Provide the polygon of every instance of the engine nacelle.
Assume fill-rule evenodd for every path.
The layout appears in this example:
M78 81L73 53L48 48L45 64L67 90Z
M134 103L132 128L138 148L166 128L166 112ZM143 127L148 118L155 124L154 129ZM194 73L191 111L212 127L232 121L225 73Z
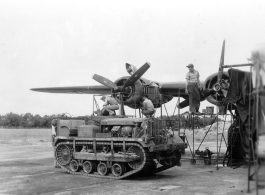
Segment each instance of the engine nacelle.
M143 95L143 87L140 81L138 80L131 86L126 87L120 92L115 92L113 88L112 91L112 93L114 98L118 101L120 101L120 94L122 94L123 101L124 105L126 105L132 108L139 108L140 106L140 102L141 98ZM118 87L122 87L129 77L130 76L124 76L126 77L122 77L116 80L115 83Z
M122 94L123 101L124 105L125 105L131 108L136 109L140 108L142 106L140 103L142 97L145 96L152 101L153 104L155 108L161 107L161 105L168 102L174 98L170 96L162 96L158 83L156 83L142 78L138 80L131 86L125 87L126 88L120 91L122 92L115 92L114 88L113 90L112 88L112 93L114 97L117 101L120 101L120 94ZM115 83L118 87L122 88L122 87L129 77L130 76L124 76L126 77L122 77L115 81Z
M221 89L221 87L219 83L217 83L218 75L218 73L215 73L207 77L204 83L204 88L213 89L216 91L222 90ZM215 105L219 102L221 102L223 97L218 95L217 94L216 92L215 94L211 95L207 96L209 97L204 98L209 102ZM225 80L230 80L229 77L228 73L227 72L223 72L223 74L222 79Z

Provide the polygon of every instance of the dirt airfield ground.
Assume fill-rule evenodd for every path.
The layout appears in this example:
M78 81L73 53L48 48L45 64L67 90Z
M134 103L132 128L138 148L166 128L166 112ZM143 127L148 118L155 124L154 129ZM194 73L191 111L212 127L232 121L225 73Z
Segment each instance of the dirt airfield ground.
M202 195L205 194L229 194L233 195L240 194L247 194L247 168L243 166L235 169L220 166L216 171L216 165L207 166L203 165L203 161L197 160L196 165L191 165L188 159L182 159L182 167L174 167L158 174L146 177L131 178L123 180L114 180L94 178L73 175L66 173L59 169L53 168L53 149L50 142L50 130L21 130L0 129L1 136L0 141L0 194L15 194L19 195L44 194L67 195L78 194L132 194L136 195L147 194L188 194ZM202 143L201 150L208 146L214 151L216 147L215 136L214 131L212 134L207 136L206 142ZM195 142L196 149L203 137L202 130L196 130L195 138ZM259 172L260 177L265 182L265 170L263 167ZM255 184L252 180L251 185L252 192L249 194L256 194L255 188ZM186 149L186 153L182 158L190 158L190 154L189 149ZM192 136L191 130L186 132L191 144ZM261 189L258 194L265 194L265 190ZM223 152L226 147L222 147Z

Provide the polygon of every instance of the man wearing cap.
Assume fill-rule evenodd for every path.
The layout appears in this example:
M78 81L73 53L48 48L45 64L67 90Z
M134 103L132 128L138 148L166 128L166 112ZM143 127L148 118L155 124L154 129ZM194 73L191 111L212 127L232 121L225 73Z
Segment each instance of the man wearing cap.
M186 75L186 88L185 93L189 94L189 109L190 113L199 113L200 101L200 90L202 89L201 86L199 78L200 76L198 71L194 69L194 65L192 64L190 64L186 67L188 67L189 71Z
M103 96L100 98L103 102L104 101L103 107L102 112L101 110L103 117L105 114L105 116L107 115L114 116L116 115L115 110L118 110L119 109L119 105L115 98L107 96Z

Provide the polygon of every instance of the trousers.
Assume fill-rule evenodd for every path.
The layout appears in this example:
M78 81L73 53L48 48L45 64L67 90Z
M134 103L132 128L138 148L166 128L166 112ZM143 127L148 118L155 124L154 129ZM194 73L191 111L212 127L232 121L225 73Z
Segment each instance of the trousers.
M146 116L151 115L152 115L156 112L154 111L146 110L142 110L142 114Z
M119 105L108 105L103 107L104 109L113 110L118 110L119 109Z
M187 88L189 96L189 111L191 112L195 112L199 110L200 106L200 94L199 89L197 83L189 83L187 86Z

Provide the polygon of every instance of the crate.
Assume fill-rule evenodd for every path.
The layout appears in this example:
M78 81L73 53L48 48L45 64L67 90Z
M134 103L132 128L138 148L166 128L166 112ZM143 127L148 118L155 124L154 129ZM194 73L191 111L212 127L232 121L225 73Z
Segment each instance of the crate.
M60 119L59 121L58 119L57 126L58 130L57 135L60 136L66 136L66 137L70 135L70 134L73 135L74 133L75 128L76 130L78 127L78 126L86 124L84 120L66 120ZM70 132L70 130L73 130L73 131Z
M59 136L63 136L68 137L70 133L70 129L66 126L63 126L59 128L57 135Z
M100 128L98 126L92 125L82 125L78 127L78 137L87 138L94 138L96 137L96 133L99 133L100 132Z
M206 107L206 110L207 114L213 114L214 112L214 107Z
M218 114L222 115L227 114L227 105L222 105L218 106Z

